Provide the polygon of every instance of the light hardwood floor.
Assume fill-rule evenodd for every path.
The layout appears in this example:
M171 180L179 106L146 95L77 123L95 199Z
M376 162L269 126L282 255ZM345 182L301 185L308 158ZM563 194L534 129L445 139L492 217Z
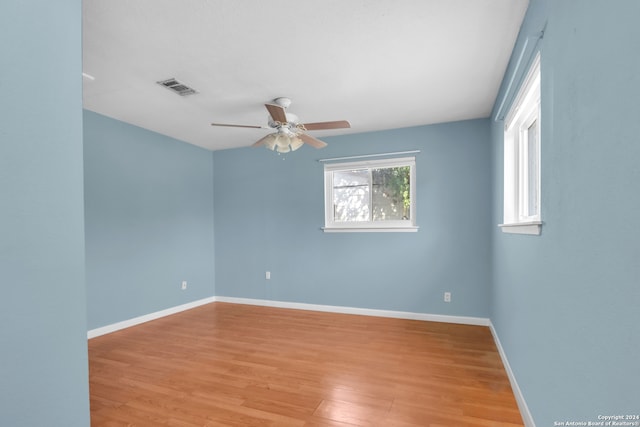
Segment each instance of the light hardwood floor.
M272 308L216 302L111 334L91 339L89 343L91 426L171 426L182 427L205 426L479 426L522 426L522 421L506 374L489 330L485 327Z

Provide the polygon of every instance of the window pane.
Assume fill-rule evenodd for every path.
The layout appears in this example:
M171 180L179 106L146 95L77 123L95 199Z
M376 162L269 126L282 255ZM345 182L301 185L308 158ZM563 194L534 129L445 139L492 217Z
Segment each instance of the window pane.
M333 191L334 221L339 222L366 221L370 221L370 210L369 206L370 192L369 185L370 175L368 170L364 169L360 170L340 171L333 172L333 179L334 187Z
M348 187L357 186L361 185L368 186L370 178L368 169L361 169L357 170L337 171L333 172L333 182L334 188Z
M372 199L373 221L396 220L410 220L410 166L403 167L381 168L372 170L373 190Z
M528 173L527 180L527 191L528 195L527 212L527 216L536 216L538 213L538 157L538 132L537 121L534 121L528 129L527 132L527 169Z

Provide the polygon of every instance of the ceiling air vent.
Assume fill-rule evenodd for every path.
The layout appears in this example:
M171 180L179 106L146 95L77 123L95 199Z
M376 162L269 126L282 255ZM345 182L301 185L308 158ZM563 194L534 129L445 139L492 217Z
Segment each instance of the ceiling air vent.
M157 83L178 94L184 96L198 93L193 89L184 84L178 81L174 77L169 79L157 82Z

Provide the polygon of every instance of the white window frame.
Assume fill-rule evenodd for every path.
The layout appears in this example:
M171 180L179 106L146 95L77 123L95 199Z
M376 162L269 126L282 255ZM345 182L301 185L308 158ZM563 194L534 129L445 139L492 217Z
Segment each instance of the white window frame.
M325 207L325 225L322 229L326 232L415 232L419 229L416 225L416 186L415 157L405 157L403 158L395 158L359 161L353 162L333 163L324 165ZM333 180L333 172L366 169L403 167L410 166L410 197L409 220L404 220L366 221L338 222L334 221L333 191L334 187Z
M541 175L540 171L541 133L540 80L540 56L538 52L512 106L505 120L504 137L504 209L503 224L499 225L504 233L512 233L540 235L542 223L541 214ZM534 159L530 158L530 152L529 130L534 123L537 137L533 151ZM533 178L535 184L536 194L530 197L529 191L531 187L530 183ZM534 212L531 214L530 200L534 200L535 206ZM533 163L535 170L528 170Z

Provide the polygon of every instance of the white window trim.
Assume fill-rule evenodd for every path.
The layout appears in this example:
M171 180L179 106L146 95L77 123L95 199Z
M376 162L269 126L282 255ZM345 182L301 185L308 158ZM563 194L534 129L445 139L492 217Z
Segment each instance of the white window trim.
M505 120L504 151L504 199L503 224L499 224L503 232L509 233L540 235L542 224L540 198L541 191L540 184L540 153L541 149L540 102L540 55L537 54L510 110ZM538 209L535 215L527 216L529 196L528 191L528 181L529 174L527 170L528 164L527 149L527 131L535 121L537 128L538 143L536 153L536 167L537 189L536 202Z
M405 157L401 158L395 158L324 164L325 206L325 226L321 228L325 232L417 232L418 228L415 223L416 219L416 198L415 157ZM338 222L333 221L333 172L339 170L374 168L394 167L397 166L410 166L410 196L411 202L409 216L410 220L386 221Z

